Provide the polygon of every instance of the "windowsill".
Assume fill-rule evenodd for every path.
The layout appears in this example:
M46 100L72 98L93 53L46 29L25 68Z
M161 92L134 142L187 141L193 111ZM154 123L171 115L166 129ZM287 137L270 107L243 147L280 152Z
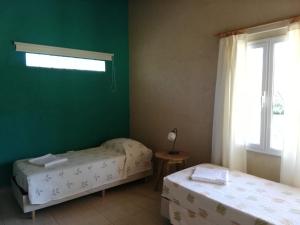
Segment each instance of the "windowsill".
M248 147L247 151L254 152L260 154L268 155L277 157L281 157L281 152L279 151L262 151L254 149L249 149Z

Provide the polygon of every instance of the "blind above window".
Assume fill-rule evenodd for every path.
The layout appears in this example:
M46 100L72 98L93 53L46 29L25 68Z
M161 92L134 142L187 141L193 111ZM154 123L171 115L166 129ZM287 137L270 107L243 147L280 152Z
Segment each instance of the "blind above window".
M30 53L41 54L58 56L71 57L77 58L90 59L108 61L112 61L114 55L109 53L98 52L81 50L77 49L64 48L51 46L34 44L18 42L14 42L14 43L16 47L16 51Z

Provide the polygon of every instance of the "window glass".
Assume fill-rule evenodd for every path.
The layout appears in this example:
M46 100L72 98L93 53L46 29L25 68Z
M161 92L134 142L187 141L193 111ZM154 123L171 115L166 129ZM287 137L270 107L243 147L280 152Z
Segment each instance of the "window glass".
M273 63L273 83L272 100L271 123L270 148L278 150L283 150L284 124L285 105L284 94L285 76L287 65L286 57L287 53L287 46L286 42L279 42L274 44Z
M35 67L53 68L60 69L86 70L87 71L98 71L105 72L105 61L79 58L68 57L56 56L40 54L26 53L26 66Z
M249 126L248 141L249 143L258 145L260 144L261 130L261 101L263 78L263 65L264 47L255 47L249 46L247 52L247 69L249 81L249 86L251 91L250 95L247 109L250 111L249 115L251 115L249 119L249 123L250 127Z

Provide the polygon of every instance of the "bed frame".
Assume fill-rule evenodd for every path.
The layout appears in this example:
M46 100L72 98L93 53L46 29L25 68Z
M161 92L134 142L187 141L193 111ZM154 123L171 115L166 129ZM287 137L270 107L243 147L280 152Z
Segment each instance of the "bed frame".
M161 196L161 206L160 210L161 216L167 219L170 219L169 212L169 199L165 198L166 197Z
M120 180L94 188L84 192L64 198L58 200L54 200L44 204L37 204L39 205L34 204L34 205L30 203L27 193L24 193L24 192L17 184L14 179L11 180L13 192L16 199L25 214L31 212L32 216L32 219L35 220L36 211L47 207L62 203L74 199L94 193L101 191L102 191L103 198L105 194L105 190L123 184L127 183L144 178L146 179L153 174L153 169L146 171L132 175L128 177L125 179Z

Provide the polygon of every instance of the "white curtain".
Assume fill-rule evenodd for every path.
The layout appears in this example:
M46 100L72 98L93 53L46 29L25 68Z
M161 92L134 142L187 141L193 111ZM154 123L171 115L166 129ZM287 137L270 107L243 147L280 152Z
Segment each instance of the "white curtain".
M289 50L288 59L290 65L287 70L286 77L286 81L289 83L286 85L285 108L285 130L284 147L281 160L281 182L293 186L300 187L300 22L290 24L288 35Z
M220 39L219 52L218 69L215 94L214 116L213 123L212 152L212 163L222 165L229 168L246 172L246 144L245 140L247 113L245 105L247 101L245 98L247 89L245 79L247 75L246 70L246 55L247 37L244 33L240 35L234 35Z

